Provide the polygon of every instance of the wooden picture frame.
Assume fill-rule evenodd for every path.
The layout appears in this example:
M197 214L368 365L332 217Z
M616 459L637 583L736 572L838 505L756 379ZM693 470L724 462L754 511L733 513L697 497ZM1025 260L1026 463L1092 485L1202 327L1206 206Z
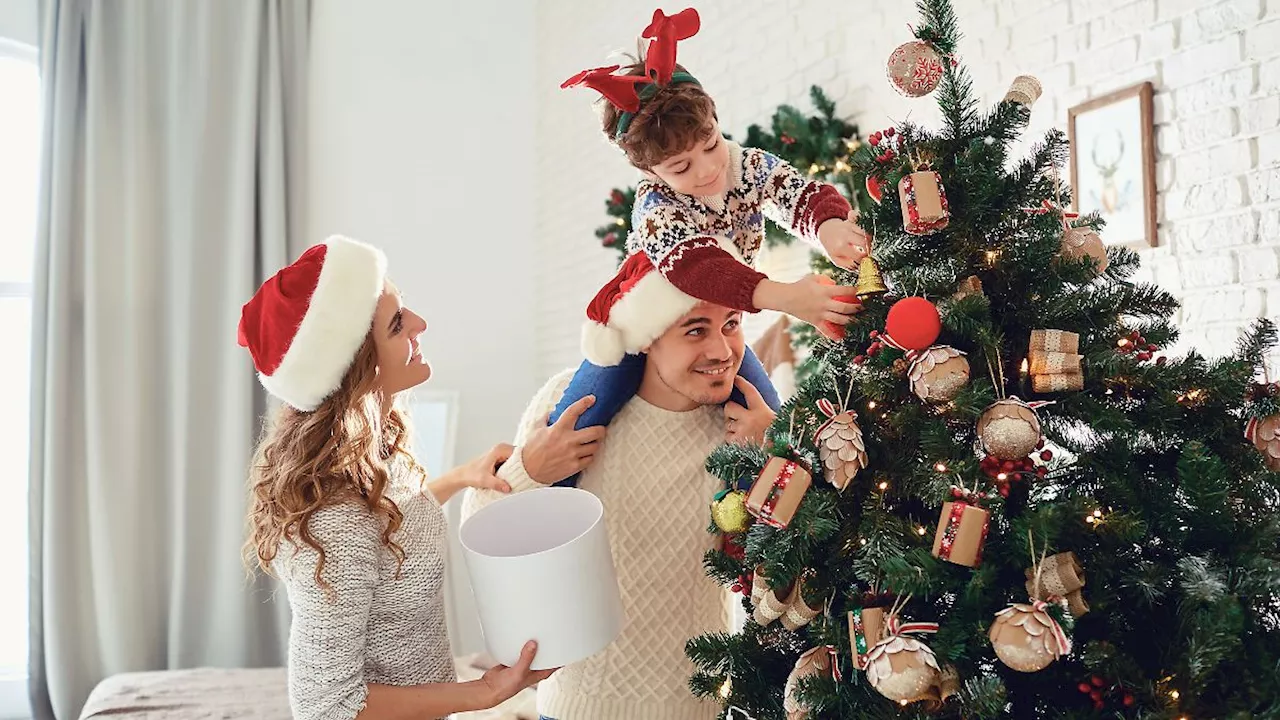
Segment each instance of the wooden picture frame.
M1073 211L1085 214L1097 211L1107 223L1101 235L1107 244L1154 247L1158 244L1153 109L1154 85L1150 82L1143 82L1076 105L1068 110L1068 137L1070 145L1070 176Z

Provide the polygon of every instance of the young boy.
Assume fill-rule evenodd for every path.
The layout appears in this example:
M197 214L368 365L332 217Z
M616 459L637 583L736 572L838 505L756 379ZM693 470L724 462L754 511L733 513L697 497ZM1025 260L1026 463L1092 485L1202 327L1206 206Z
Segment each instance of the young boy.
M593 393L596 403L578 422L579 427L606 424L637 390L643 370L643 352L653 335L646 328L664 328L701 300L745 311L776 310L808 322L830 337L832 326L844 326L860 306L835 299L854 295L854 288L822 284L813 275L793 283L777 283L751 267L763 241L765 215L821 249L838 265L852 269L869 253L869 238L853 221L850 205L833 186L810 179L778 157L759 149L745 148L722 138L714 102L693 76L675 62L675 42L694 36L700 27L697 12L692 7L668 18L658 9L641 37L652 39L644 60L615 75L618 66L587 70L566 81L561 87L589 86L602 94L602 130L646 178L638 185L628 245L630 265L650 263L665 282L646 277L652 293L628 293L627 307L599 295L592 301L582 336L585 360L552 416L551 423L574 401ZM740 372L776 411L779 401L760 364L748 347ZM735 390L737 403L746 404Z

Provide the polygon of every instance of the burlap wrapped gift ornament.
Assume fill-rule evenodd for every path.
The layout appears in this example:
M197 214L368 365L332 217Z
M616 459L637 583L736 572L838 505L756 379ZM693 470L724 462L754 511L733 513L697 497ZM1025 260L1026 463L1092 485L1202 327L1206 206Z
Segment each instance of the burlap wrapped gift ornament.
M1047 557L1037 565L1025 570L1027 595L1033 599L1039 599L1051 602L1060 599L1066 603L1068 611L1077 618L1088 612L1088 606L1083 597L1082 590L1085 586L1085 579L1081 563L1073 552L1064 552Z
M905 175L899 182L898 186L904 229L907 233L915 235L928 235L944 229L949 224L949 205L940 174L926 168Z
M932 551L933 556L965 567L976 567L981 564L983 550L989 527L990 513L978 504L981 498L975 493L962 492L960 497L943 504L935 535Z
M1031 107L1042 94L1042 88L1040 82L1035 77L1027 75L1020 75L1014 79L1003 100Z
M1028 356L1028 364L1034 393L1046 393L1079 390L1083 388L1083 357L1078 352L1078 335L1058 330L1045 329L1033 331ZM1076 348L1069 352L1048 347Z
M775 528L785 528L794 516L812 481L809 471L796 461L776 456L771 457L749 491L747 498L747 509L759 520Z
M970 367L964 353L952 347L943 345L935 345L922 352L914 358L908 368L907 376L914 393L924 401L943 403L951 401L970 380Z
M1019 460L1028 456L1037 446L1042 438L1040 422L1033 406L1014 396L991 404L980 417L977 426L977 434L987 452L1001 460Z
M1020 672L1037 672L1071 651L1072 645L1071 641L1057 621L1047 611L1047 604L1039 599L1030 604L1014 604L997 613L989 632L989 637L998 658L1009 667Z
M851 652L856 669L865 670L869 652L881 639L884 631L886 608L877 606L857 608L847 612Z
M1031 332L1030 348L1031 352L1074 354L1079 353L1079 334L1053 329L1036 329Z

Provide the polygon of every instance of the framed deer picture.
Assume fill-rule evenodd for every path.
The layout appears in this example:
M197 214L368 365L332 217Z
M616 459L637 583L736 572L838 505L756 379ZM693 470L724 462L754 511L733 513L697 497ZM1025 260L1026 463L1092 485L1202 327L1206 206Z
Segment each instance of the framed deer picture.
M1070 143L1070 167L1074 210L1082 214L1097 212L1107 224L1100 235L1106 243L1132 246L1157 245L1155 162L1152 83L1144 82L1071 107L1068 112L1068 136Z

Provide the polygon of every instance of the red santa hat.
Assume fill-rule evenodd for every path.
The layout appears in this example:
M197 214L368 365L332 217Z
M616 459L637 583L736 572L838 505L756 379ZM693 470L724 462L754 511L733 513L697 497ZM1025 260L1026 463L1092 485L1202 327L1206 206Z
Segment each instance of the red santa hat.
M596 366L610 366L618 364L625 355L639 352L663 334L670 326L695 307L700 301L678 289L657 270L644 252L637 252L627 259L616 274L597 294L587 309L588 322L583 327L581 345L585 357Z
M314 411L341 383L371 329L375 308L384 288L386 258L380 250L364 243L335 235L307 250L294 262L267 280L243 307L238 332L238 343L249 350L262 385L273 395L293 407L303 411Z

